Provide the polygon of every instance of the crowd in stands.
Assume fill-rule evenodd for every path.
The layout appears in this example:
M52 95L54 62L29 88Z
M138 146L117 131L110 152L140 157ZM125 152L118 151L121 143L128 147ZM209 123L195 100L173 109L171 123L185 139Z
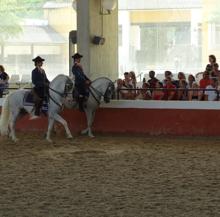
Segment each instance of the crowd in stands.
M219 100L220 86L220 73L219 66L214 55L209 55L209 63L205 68L204 72L200 72L195 75L190 74L186 77L185 72L179 72L176 80L173 79L173 75L171 71L164 71L164 79L160 80L155 76L155 71L149 71L149 80L143 79L140 87L138 85L134 71L124 73L124 79L118 79L116 86L117 95L119 99L131 99L154 100L187 100L191 101L194 100L215 101ZM201 76L203 77L200 79L196 79Z

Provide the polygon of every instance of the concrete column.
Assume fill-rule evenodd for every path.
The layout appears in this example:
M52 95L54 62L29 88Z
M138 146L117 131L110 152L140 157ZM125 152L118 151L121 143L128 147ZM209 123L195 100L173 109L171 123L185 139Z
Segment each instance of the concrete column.
M82 60L83 67L86 74L92 79L104 76L114 80L118 77L118 10L117 8L108 15L104 15L100 14L100 8L102 0L78 0L77 3L77 49L84 57ZM104 45L96 45L92 43L93 37L96 36L102 36L106 39Z

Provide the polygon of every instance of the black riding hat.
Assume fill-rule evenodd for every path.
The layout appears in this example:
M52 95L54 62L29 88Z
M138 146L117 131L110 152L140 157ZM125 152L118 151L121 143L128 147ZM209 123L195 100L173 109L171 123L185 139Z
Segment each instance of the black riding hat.
M37 62L42 62L46 60L44 59L39 56L35 57L37 58L32 59L32 61Z
M71 57L74 59L79 59L83 57L84 56L78 53L76 53Z

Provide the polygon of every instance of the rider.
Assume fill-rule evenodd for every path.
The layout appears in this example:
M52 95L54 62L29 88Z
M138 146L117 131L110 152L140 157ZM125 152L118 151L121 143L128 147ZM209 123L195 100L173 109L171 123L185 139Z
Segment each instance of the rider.
M89 95L89 93L88 88L91 83L90 79L86 76L84 72L81 64L80 63L82 57L84 57L81 54L77 53L75 53L72 57L74 61L74 64L72 68L72 72L75 77L75 87L78 93L78 97L79 109L80 111L84 111L83 105L84 101Z
M33 92L35 107L34 105L35 109L34 116L31 117L31 119L34 119L39 117L40 115L40 110L42 106L43 102L43 100L47 98L49 90L49 80L48 80L44 70L42 67L44 59L39 56L31 60L35 63L35 68L32 72L32 82L34 86L32 92Z

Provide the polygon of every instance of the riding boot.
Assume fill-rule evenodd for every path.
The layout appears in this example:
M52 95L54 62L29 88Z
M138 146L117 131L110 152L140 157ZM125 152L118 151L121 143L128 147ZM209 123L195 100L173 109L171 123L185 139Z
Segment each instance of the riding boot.
M36 100L35 103L35 110L34 114L37 116L40 116L40 112L42 105L42 101L44 100L40 99L38 100Z
M81 98L81 95L78 99L79 106L79 110L82 112L84 112L84 97L82 96Z

